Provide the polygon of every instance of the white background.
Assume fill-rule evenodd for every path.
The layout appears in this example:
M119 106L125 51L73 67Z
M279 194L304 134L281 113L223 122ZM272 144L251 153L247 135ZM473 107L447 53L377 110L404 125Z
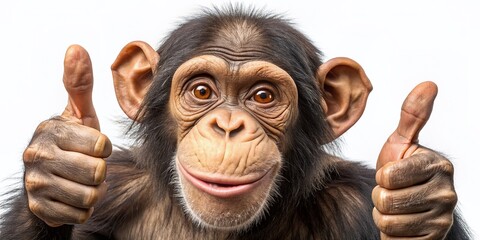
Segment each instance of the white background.
M327 59L339 56L346 56L355 59L364 67L374 86L367 108L361 120L344 136L343 153L347 159L366 162L374 167L377 155L384 141L396 126L402 101L409 91L418 83L425 80L434 80L438 85L440 90L432 117L422 132L420 140L422 144L447 154L456 167L455 178L456 189L459 197L459 206L469 224L476 233L480 233L479 179L480 163L478 152L480 145L480 80L479 76L480 64L480 8L477 1L366 1L249 1L256 6L285 14L325 52ZM22 169L21 155L38 123L43 120L61 113L66 104L67 96L62 87L62 66L65 49L72 43L82 44L89 51L93 61L95 78L94 101L104 132L117 143L121 143L120 128L115 127L115 120L125 116L116 103L109 68L121 48L131 40L144 40L156 48L161 39L185 17L195 13L199 6L210 6L223 1L11 1L1 1L0 7L0 179L21 175ZM3 180L0 184L2 192L7 190L10 181Z

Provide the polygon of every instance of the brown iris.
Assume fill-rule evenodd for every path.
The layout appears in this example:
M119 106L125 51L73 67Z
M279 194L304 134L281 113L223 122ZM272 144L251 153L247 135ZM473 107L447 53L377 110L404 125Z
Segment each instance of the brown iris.
M260 90L256 92L253 98L254 98L255 101L259 103L266 104L272 102L274 99L273 95L270 91L266 90Z
M209 99L212 93L212 91L208 86L202 85L197 85L193 91L195 97L199 99Z

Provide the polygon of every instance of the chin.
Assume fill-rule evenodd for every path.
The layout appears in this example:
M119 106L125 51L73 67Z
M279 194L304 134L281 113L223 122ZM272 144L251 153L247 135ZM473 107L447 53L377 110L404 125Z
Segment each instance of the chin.
M178 179L177 184L177 190L184 212L200 227L225 231L232 231L239 232L244 231L261 220L267 212L270 204L277 192L276 180L274 176L278 176L279 166L272 166L266 173L238 178L219 177L213 178L205 178L201 174L197 174L177 163L175 167Z

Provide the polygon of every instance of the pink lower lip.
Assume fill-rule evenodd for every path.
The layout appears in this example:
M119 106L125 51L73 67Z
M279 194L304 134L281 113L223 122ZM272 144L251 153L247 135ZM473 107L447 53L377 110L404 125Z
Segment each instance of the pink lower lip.
M197 178L188 172L182 165L183 164L178 164L181 172L184 177L193 185L199 189L213 196L223 198L230 198L242 195L251 191L257 186L258 186L265 175L255 181L242 184L230 185L219 184L211 182L207 182Z

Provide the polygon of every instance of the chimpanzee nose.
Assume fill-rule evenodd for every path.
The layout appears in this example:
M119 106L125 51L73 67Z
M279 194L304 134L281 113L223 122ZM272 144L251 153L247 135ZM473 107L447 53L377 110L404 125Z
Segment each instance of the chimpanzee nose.
M232 140L238 138L242 138L243 135L250 133L254 131L254 124L251 124L251 116L247 113L243 111L239 110L220 109L216 109L210 113L211 117L209 121L210 127L210 131L212 131L218 136Z
M215 119L212 123L212 126L213 130L219 134L228 138L235 138L235 136L241 133L244 129L245 128L243 119L236 114L236 112L225 111L221 111L223 112L219 114L216 114Z

